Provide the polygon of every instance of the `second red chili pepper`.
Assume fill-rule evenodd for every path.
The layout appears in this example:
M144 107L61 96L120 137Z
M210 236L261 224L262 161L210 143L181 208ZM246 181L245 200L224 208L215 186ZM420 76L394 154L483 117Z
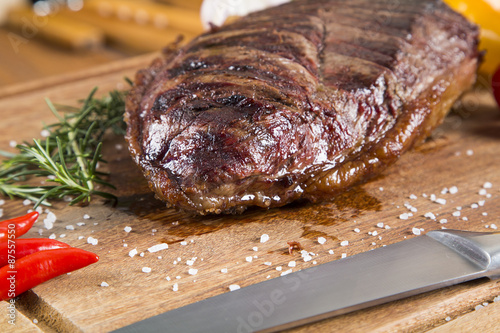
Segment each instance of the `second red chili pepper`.
M69 248L71 245L55 240L51 239L37 238L28 238L26 239L18 239L11 241L0 242L0 267L13 263L21 258L33 253L41 251L62 248Z
M65 248L61 249L48 250L34 253L17 260L12 266L10 264L0 268L0 299L7 300L16 296L36 286L57 276L82 268L98 261L99 257L95 254L78 248Z

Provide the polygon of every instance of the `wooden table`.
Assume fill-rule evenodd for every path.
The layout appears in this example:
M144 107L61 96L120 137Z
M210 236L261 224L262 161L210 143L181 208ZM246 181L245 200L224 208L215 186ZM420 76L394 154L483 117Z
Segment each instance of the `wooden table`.
M0 309L0 331L31 332L106 332L171 309L229 291L228 286L235 283L242 287L281 275L278 269L287 270L290 261L296 261L295 271L313 266L314 262L304 262L298 254L288 255L287 241L299 241L305 249L316 254L313 259L316 264L340 259L344 253L349 256L413 237L412 228L423 228L425 232L443 227L476 231L491 231L494 223L500 227L500 113L489 93L479 89L468 94L456 112L450 115L431 139L404 156L378 178L326 203L291 205L283 208L267 210L252 209L241 215L194 217L169 209L155 199L129 157L122 138L110 138L105 145L105 154L112 172L109 180L117 186L118 204L115 208L97 200L87 207L68 207L62 202L50 208L58 218L52 230L43 228L44 213L26 237L48 237L52 234L64 242L97 253L100 257L99 263L47 282L23 294L17 301L17 320L15 328L7 323L6 302ZM478 280L326 320L290 332L341 332L450 331L499 331L500 303L492 301L500 295L500 281ZM147 65L155 55L148 55L116 62L81 72L10 87L0 95L0 107L3 117L0 127L0 149L8 149L11 139L19 142L40 136L41 122L54 122L52 115L42 101L45 96L60 104L71 104L87 95L92 87L99 86L101 94L113 89L125 87L123 76L132 77L137 69ZM31 206L24 206L20 199L3 204L3 218L9 218L25 212ZM169 249L150 254L147 248L163 242L169 243ZM447 201L445 205L431 201L432 194ZM130 257L128 252L135 248L145 256ZM400 214L409 213L412 206L418 210L406 220ZM267 243L259 243L260 236L265 233L271 237ZM89 236L99 240L95 246L86 243ZM459 190L454 194L441 192L454 186ZM319 235L328 239L324 245L317 242ZM198 269L197 275L187 274L190 267ZM428 212L436 214L435 220L423 216ZM151 273L142 273L142 267L151 267ZM349 240L349 246L340 246L342 240ZM188 266L185 261L194 259L194 266ZM454 216L457 207L461 207L460 216ZM126 226L133 228L129 234L123 230ZM174 282L178 284L179 291L173 291ZM84 213L92 217L85 221ZM478 305L488 305L476 311ZM70 224L76 230L67 230ZM110 287L101 287L105 281Z

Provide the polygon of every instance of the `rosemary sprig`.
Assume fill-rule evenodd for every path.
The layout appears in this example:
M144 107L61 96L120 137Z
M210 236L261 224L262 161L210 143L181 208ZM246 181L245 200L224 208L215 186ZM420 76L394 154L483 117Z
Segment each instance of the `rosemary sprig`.
M43 127L49 134L43 139L34 139L32 144L26 142L16 146L18 153L0 152L5 158L0 165L0 193L12 198L18 197L35 201L35 207L41 204L50 205L49 199L71 197L70 205L78 203L88 203L94 195L109 199L116 200L115 196L110 193L96 190L97 183L106 187L115 188L103 180L104 173L98 171L97 167L99 162L105 163L101 151L103 137L108 130L112 130L115 134L124 135L125 125L123 118L125 107L124 98L125 92L113 91L103 98L99 99L94 97L97 90L95 87L79 108L64 106L55 107L50 100L46 100L48 106L59 122ZM44 186L30 185L42 181Z

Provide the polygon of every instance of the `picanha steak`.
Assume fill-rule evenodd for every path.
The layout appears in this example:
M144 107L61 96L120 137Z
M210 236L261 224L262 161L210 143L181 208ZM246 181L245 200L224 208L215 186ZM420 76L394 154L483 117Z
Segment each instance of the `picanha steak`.
M129 148L133 157L159 198L176 207L203 214L241 211L250 206L272 207L281 206L300 198L315 200L327 199L379 173L419 140L425 139L442 120L455 100L474 83L478 64L478 28L438 0L297 0L290 3L255 13L200 36L181 49L171 51L137 74L134 87L128 97L126 114Z

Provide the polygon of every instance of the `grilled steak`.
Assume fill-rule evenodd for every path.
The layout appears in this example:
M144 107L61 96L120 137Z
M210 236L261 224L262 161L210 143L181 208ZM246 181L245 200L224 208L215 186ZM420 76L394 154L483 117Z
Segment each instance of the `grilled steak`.
M272 207L284 205L300 198L319 200L328 198L379 173L418 141L426 138L441 121L454 101L473 84L478 63L478 29L438 0L298 0L287 4L255 13L197 38L184 47L157 60L148 68L139 72L127 102L128 141L131 153L159 198L174 206L202 214L241 211L250 206Z

